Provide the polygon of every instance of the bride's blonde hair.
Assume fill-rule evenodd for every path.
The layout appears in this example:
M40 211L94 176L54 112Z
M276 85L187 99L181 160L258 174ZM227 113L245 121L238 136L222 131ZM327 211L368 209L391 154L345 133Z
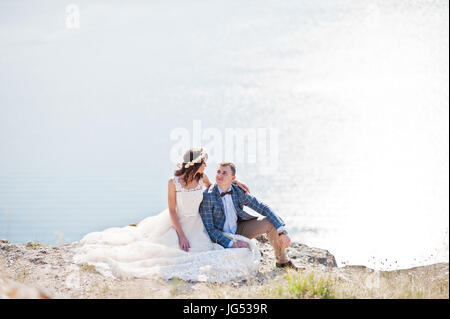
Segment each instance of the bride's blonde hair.
M196 174L201 165L207 161L208 157L206 150L202 147L198 148L192 148L186 151L183 156L183 162L178 164L179 169L174 172L174 176L179 176L184 175L183 179L186 185L195 179L198 181L203 177L203 173Z

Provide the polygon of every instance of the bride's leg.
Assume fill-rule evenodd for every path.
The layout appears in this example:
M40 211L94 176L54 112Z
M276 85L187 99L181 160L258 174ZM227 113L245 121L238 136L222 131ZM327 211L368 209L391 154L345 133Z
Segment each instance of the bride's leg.
M279 236L275 228L269 221L265 216L261 218L256 218L251 220L239 222L236 234L244 236L251 239L257 236L265 233L268 237L270 243L273 247L277 263L287 263L286 249L282 247L281 242L280 244Z

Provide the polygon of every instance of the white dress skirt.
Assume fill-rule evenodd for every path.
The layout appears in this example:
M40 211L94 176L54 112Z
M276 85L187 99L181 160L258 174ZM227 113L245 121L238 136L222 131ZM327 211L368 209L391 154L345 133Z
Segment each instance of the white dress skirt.
M113 227L100 232L93 232L86 235L78 242L73 243L74 255L73 262L77 264L86 264L95 266L96 270L104 276L119 278L159 278L166 279L177 278L188 281L215 282L223 282L247 279L257 274L261 255L254 241L242 236L225 234L234 240L238 239L249 243L251 248L225 248L211 241L199 214L199 207L203 197L202 180L195 189L183 189L177 177L173 177L176 189L177 214L182 228L190 244L188 253L179 248L177 233L172 225L169 210L166 209L157 215L148 217L140 222L137 226Z

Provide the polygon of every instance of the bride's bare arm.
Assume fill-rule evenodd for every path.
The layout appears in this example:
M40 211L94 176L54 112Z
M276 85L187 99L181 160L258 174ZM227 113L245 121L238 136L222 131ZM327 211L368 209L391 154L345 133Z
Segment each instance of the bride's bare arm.
M203 183L206 188L210 187L212 184L209 180L206 174L204 172L203 174Z
M247 185L243 183L236 179L231 182L236 185L242 189L243 190L244 190L246 196L249 192L250 194L250 191Z
M180 248L186 251L190 248L189 243L184 233L179 221L176 211L176 190L175 185L172 179L170 179L168 183L168 205L170 216L172 223L173 226L177 233L179 240Z

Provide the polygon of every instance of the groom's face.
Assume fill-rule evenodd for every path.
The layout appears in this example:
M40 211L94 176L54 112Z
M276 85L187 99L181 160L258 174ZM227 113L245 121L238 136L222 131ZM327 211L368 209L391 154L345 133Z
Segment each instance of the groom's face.
M231 185L233 181L235 178L231 169L229 166L219 166L216 173L216 182L219 186L224 185Z

